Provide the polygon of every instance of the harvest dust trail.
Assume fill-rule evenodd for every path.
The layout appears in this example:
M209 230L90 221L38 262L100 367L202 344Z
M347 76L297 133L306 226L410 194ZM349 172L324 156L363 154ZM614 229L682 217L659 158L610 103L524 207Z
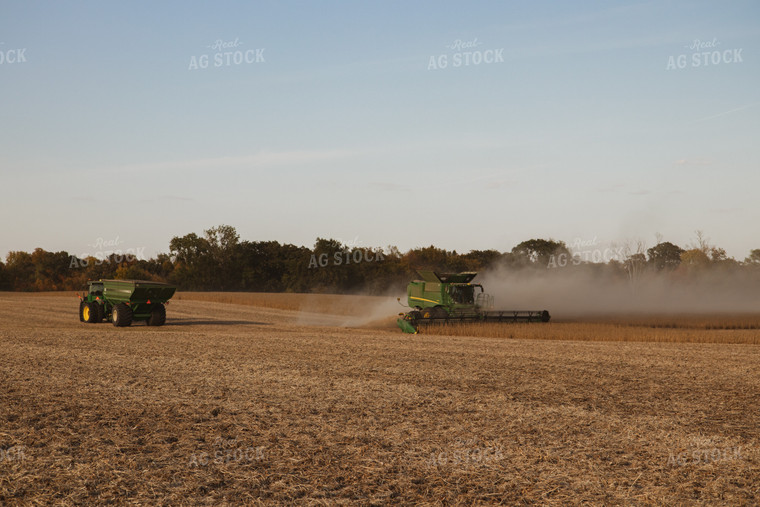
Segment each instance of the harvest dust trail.
M397 315L405 310L395 298L388 297L382 299L377 302L354 311L352 315L339 315L339 307L329 308L327 312L316 313L309 310L310 306L308 302L301 307L296 323L300 325L311 326L344 327L376 327L387 328L395 326Z

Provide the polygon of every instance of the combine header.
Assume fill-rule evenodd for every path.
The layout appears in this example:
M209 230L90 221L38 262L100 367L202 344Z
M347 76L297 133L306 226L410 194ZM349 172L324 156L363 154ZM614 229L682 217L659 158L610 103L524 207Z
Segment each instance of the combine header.
M420 270L419 274L422 279L410 282L407 289L409 312L405 314L399 314L401 318L397 319L398 326L406 333L418 333L420 326L435 324L443 324L467 322L547 322L551 319L547 310L535 311L493 310L493 297L485 293L482 285L469 283L477 276L476 272L450 273L440 273Z

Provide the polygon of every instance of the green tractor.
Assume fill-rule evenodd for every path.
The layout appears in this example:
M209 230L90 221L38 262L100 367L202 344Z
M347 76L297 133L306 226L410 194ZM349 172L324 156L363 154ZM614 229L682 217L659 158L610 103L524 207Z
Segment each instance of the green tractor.
M449 273L438 273L433 271L419 270L419 274L422 279L410 282L407 288L408 304L412 311L400 315L397 324L405 333L417 333L421 326L436 324L449 324L467 322L548 322L550 318L549 312L545 310L536 311L514 310L493 311L493 297L485 293L482 285L469 283L476 277L477 272Z
M97 281L88 281L88 290L85 296L80 296L79 317L81 322L92 323L98 323L104 320L111 321L114 326L120 327L129 326L134 321L145 321L150 326L162 326L166 320L166 311L165 306L176 291L176 287L164 283L138 280L99 280Z

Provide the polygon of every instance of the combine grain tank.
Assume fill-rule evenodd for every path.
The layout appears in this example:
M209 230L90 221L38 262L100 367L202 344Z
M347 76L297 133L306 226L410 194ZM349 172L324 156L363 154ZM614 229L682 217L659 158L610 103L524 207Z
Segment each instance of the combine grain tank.
M549 312L545 310L536 311L518 310L493 310L493 297L485 293L482 285L469 283L477 276L476 272L450 273L441 273L420 270L419 274L422 279L410 282L407 289L409 312L401 315L396 324L406 333L417 333L421 327L433 324L451 324L467 322L548 322L550 318Z

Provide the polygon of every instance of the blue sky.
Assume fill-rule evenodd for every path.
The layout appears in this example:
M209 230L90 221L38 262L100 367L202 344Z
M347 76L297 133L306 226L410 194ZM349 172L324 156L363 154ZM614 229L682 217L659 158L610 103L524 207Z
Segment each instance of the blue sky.
M44 249L88 253L98 241L116 241L121 248L143 248L148 257L167 250L171 238L226 223L235 227L245 240L270 240L312 246L317 237L357 240L364 246L396 245L402 250L431 244L460 251L483 249L509 250L518 242L535 237L608 243L642 239L653 247L658 237L687 247L697 229L740 260L760 244L760 172L760 5L756 2L226 2L3 2L0 6L0 87L4 97L0 127L0 251ZM454 66L456 52L463 63L477 52L481 63ZM203 54L210 59L207 68L191 68ZM253 62L235 64L237 50ZM20 48L25 62L8 63ZM443 56L447 68L429 68ZM214 66L214 55L221 51L222 66ZM217 40L230 47L214 49ZM706 47L691 50L696 40Z

